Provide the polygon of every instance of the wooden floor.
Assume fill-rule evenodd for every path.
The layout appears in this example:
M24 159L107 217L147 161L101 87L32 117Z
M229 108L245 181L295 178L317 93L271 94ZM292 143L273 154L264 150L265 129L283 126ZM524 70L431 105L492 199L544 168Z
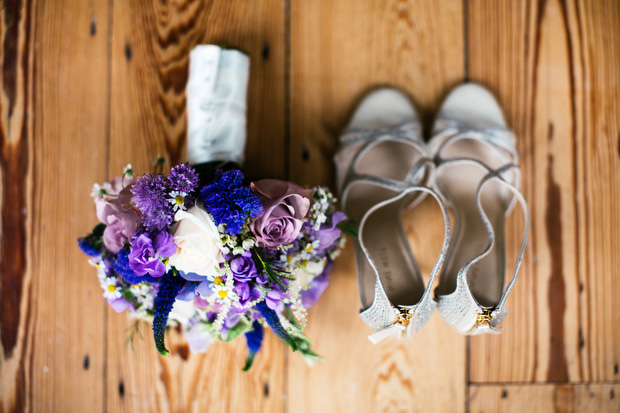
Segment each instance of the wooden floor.
M1 8L1 145L0 342L1 412L196 411L336 412L459 411L620 411L620 3L616 0L470 0L251 0L243 1L7 0ZM251 176L284 178L334 187L332 159L338 136L360 97L372 87L390 84L406 90L423 115L427 129L442 98L454 86L468 79L485 85L497 95L517 136L524 176L522 187L532 212L531 237L518 283L508 302L509 312L502 335L465 338L453 332L436 313L421 333L405 341L386 341L374 347L366 338L369 331L357 316L359 306L352 250L349 246L336 266L330 286L321 302L311 311L308 332L325 361L311 368L270 334L251 373L240 372L246 351L243 339L228 345L215 344L206 355L190 355L179 334L172 334L169 359L157 355L148 329L132 350L125 342L130 321L106 307L94 272L77 248L76 239L94 225L96 218L89 193L94 182L101 182L131 162L137 172L145 172L159 153L176 162L184 159L186 122L184 89L190 48L203 43L223 44L249 51L252 61L249 103L247 170ZM406 217L405 224L422 268L428 271L439 249L442 235L441 216L429 201ZM519 242L517 218L508 223L508 257L513 259Z

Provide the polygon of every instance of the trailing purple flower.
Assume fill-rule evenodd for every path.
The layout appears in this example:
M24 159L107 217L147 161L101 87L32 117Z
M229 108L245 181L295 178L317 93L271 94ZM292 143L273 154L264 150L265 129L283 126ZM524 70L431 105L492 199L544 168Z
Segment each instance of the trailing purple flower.
M204 202L204 207L213 217L216 225L225 224L225 232L230 235L239 235L243 226L248 218L256 218L262 213L263 209L262 205L259 199L252 191L250 187L243 184L244 177L240 170L236 169L228 171L217 170L215 174L215 180L201 189L200 193L200 197Z
M152 328L156 347L160 354L167 356L169 353L165 347L164 336L169 314L174 304L176 298L186 281L181 277L168 274L161 282L155 301L154 316Z
M275 311L268 307L265 301L260 301L256 306L256 307L265 319L267 323L275 334L286 343L290 346L293 351L296 351L298 347L296 341L290 335L282 325L279 319L278 315Z

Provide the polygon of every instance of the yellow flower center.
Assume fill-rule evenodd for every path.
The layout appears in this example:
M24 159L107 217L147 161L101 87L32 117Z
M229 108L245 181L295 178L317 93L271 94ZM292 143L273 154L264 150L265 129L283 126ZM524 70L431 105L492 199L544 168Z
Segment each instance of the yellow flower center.
M176 204L180 206L184 204L184 197L180 195L177 195L175 198L175 200Z
M228 297L226 296L228 295L227 291L221 290L219 292L218 290L218 295L222 298Z
M109 292L115 292L117 288L115 285L108 285L107 289L108 289Z
M224 283L221 277L220 276L216 276L218 277L215 277L214 282L216 285L220 285L224 284Z
M162 262L166 265L168 265L169 259L170 258L167 258Z
M302 262L301 260L301 265L304 266L306 266L308 264L308 260L303 260Z
M315 247L311 244L309 244L306 249L307 252L311 252L314 248Z

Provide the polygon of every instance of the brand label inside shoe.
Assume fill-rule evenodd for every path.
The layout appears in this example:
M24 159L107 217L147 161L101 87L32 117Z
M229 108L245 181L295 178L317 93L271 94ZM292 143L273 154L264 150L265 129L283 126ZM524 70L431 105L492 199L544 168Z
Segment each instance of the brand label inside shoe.
M379 251L379 260L377 264L378 270L381 277L382 282L386 291L393 291L394 286L393 283L392 271L390 267L390 255L386 247L382 247Z

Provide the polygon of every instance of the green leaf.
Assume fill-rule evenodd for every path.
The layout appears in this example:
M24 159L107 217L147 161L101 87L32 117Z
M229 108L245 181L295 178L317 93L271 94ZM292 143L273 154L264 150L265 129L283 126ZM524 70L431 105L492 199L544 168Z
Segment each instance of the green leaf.
M349 219L337 223L337 227L344 233L352 237L357 238L359 234L359 223L356 221Z

